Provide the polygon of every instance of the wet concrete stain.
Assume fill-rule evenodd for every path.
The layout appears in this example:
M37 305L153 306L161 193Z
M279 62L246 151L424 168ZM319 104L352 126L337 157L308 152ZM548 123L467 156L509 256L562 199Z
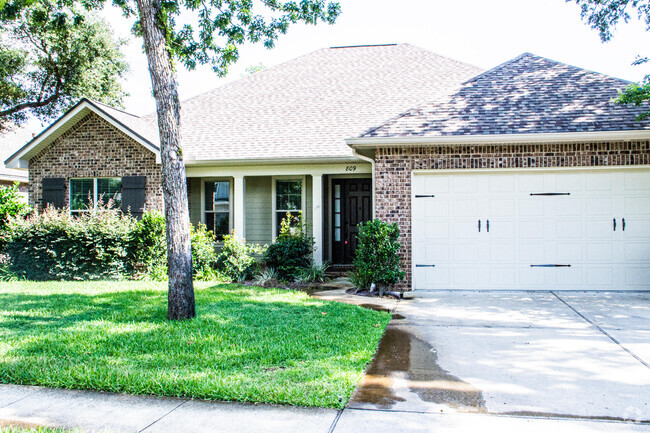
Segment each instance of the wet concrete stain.
M358 304L359 306L367 309L371 309L375 311L378 311L390 313L392 311L391 310L383 306L374 304L369 304L365 303L367 304ZM401 320L405 318L404 316L400 314L395 313L391 315L393 320Z
M424 341L405 331L389 326L380 343L374 359L348 405L353 408L366 408L389 409L396 404L411 398L413 393L422 402L445 405L458 411L485 413L485 401L481 391L441 368L437 364L437 355L433 347ZM406 385L410 393L406 394L402 391L400 396L400 383L402 388Z

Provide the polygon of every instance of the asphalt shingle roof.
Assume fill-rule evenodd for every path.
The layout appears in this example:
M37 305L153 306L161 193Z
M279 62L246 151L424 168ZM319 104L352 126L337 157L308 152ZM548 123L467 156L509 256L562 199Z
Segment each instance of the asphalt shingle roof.
M182 141L186 157L201 160L211 160L281 158L350 157L353 151L344 143L346 138L357 136L371 126L379 124L389 118L448 92L460 83L480 73L480 69L407 44L367 46L322 49L243 78L182 102ZM141 119L155 126L155 113Z
M514 59L471 79L446 96L435 98L420 107L405 112L380 126L366 131L361 137L421 137L504 134L587 132L650 129L650 121L638 122L635 117L650 109L647 104L640 107L616 104L612 100L629 82L526 53Z

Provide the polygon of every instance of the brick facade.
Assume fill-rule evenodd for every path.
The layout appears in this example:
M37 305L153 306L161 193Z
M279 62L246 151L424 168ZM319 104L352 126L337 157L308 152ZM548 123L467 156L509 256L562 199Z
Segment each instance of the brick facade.
M549 144L540 144L526 145L521 144L501 145L402 147L388 147L378 148L376 152L375 178L375 197L376 217L382 220L398 223L401 234L401 252L403 268L406 272L406 278L401 288L411 289L411 171L425 169L489 169L518 168L618 166L650 165L650 142L645 141L632 142Z
M29 204L42 209L42 178L47 177L62 177L66 179L66 205L69 205L69 178L115 177L130 176L146 176L146 210L162 209L161 167L156 164L156 155L93 113L90 113L29 161Z

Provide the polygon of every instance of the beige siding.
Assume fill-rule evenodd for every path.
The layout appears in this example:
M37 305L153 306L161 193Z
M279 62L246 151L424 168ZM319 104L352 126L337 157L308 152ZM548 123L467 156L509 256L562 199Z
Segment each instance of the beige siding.
M202 222L201 190L201 178L188 178L189 207L190 215L190 222L195 226Z
M246 177L245 211L246 239L249 242L263 244L268 244L272 242L272 179L269 175L262 177Z

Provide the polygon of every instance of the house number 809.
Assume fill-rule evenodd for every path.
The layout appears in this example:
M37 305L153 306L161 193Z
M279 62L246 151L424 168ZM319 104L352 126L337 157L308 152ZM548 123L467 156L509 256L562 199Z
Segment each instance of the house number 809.
M357 167L358 166L346 166L346 171L351 172L352 172L356 171Z

